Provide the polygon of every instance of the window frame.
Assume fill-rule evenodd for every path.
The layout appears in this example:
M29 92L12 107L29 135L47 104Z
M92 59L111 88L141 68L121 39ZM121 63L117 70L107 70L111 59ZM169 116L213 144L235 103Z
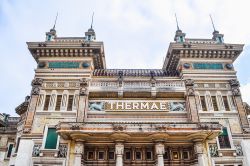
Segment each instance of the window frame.
M39 111L43 111L44 110L44 106L47 93L46 95L46 91L42 90L41 90L38 98L37 105L37 106L36 110ZM42 94L44 96L42 100L41 105L40 104Z
M217 135L216 139L218 150L231 150L235 149L233 142L231 131L229 125L226 126L222 128L226 128L227 130L229 142L231 147L229 148L221 148L219 141L219 139Z
M209 91L206 91L204 95L205 96L205 100L208 113L210 110L210 112L214 111L213 103L212 100L211 95Z
M15 147L14 146L14 142L8 142L7 145L7 150L5 155L5 159L10 159L12 155L13 151ZM8 151L11 144L12 146L12 148L10 153L10 157L8 157Z
M50 95L50 99L48 107L48 111L55 111L56 104L57 98L57 91L56 90L52 90L51 94ZM53 100L53 95L55 95L55 97Z
M69 91L68 90L64 90L62 94L62 98L60 106L60 110L63 111L67 111L68 102L69 96ZM66 95L66 99L65 103L66 102L64 107L63 104L64 104L63 101L64 103L63 96Z
M51 151L55 150L59 150L60 135L58 135L57 140L56 148L54 149L46 149L45 146L47 138L48 130L50 128L57 128L53 125L46 125L45 128L43 138L41 149L44 150L51 150Z

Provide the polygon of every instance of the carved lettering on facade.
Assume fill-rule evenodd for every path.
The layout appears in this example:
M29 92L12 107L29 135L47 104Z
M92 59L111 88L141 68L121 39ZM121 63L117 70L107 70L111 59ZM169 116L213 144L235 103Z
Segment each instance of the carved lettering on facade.
M185 111L185 102L183 101L154 101L156 100L148 101L126 100L127 101L111 101L113 100L105 101L95 101L91 100L93 101L89 101L89 110L92 111L166 111L181 112Z

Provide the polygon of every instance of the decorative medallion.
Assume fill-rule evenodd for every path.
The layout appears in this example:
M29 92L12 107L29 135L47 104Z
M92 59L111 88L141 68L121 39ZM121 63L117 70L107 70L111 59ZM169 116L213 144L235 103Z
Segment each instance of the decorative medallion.
M233 67L233 65L231 64L227 64L224 66L228 69L232 69Z
M183 66L185 69L188 69L192 66L188 63L184 63Z
M39 62L38 64L38 68L45 68L46 66L46 62Z
M90 65L90 63L88 62L83 62L82 65L83 68L88 68Z

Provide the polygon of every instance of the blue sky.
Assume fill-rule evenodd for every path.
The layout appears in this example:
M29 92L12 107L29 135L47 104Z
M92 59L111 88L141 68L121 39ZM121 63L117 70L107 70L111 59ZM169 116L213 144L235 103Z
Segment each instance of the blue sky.
M250 60L250 24L248 16L245 11L249 11L250 1L214 0L207 1L197 0L188 1L178 0L136 0L74 0L70 1L66 0L23 0L19 1L13 0L0 0L0 38L1 62L0 69L2 78L0 92L0 112L6 112L15 116L14 110L16 106L23 102L26 95L29 95L31 88L30 83L34 76L34 71L36 64L29 52L26 43L28 41L45 41L45 32L47 32L53 25L57 11L59 14L56 28L58 36L83 36L85 31L90 27L91 17L93 11L95 12L94 21L94 28L96 32L98 40L104 41L107 65L108 68L161 68L169 44L173 39L176 28L174 13L177 13L180 26L182 30L186 33L188 38L211 38L213 29L210 21L209 14L212 14L217 29L225 35L225 42L232 43L245 43L244 51L236 61L235 66L238 72L238 77L241 83L241 89L244 100L250 102L250 97L247 92L250 92L250 71L248 68Z

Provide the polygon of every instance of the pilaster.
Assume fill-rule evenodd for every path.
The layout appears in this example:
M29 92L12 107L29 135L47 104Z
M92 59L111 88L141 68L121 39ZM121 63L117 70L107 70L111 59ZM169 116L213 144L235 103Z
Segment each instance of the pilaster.
M38 101L39 95L43 81L43 79L39 78L35 78L34 80L33 78L32 84L31 82L32 88L30 102L28 108L27 115L24 127L24 133L30 133L33 122L34 117L37 103Z
M238 110L240 119L243 129L245 128L249 128L249 125L245 109L244 108L243 102L242 101L241 94L239 88L240 84L239 86L239 81L235 79L231 80L229 82L231 86L232 91L234 98L237 109Z
M80 80L80 86L81 90L80 88L79 100L77 114L77 122L83 122L84 118L86 118L87 114L88 100L88 87L89 83L87 79L85 78L84 78Z
M32 156L33 148L34 144L33 140L29 139L30 140L25 140L21 139L19 145L17 156L15 162L15 166L29 166L33 165Z
M195 99L194 86L194 80L190 79L186 79L188 80L185 80L186 90L186 96L187 110L189 114L188 113L189 117L189 120L193 122L199 122L199 118L197 106Z

